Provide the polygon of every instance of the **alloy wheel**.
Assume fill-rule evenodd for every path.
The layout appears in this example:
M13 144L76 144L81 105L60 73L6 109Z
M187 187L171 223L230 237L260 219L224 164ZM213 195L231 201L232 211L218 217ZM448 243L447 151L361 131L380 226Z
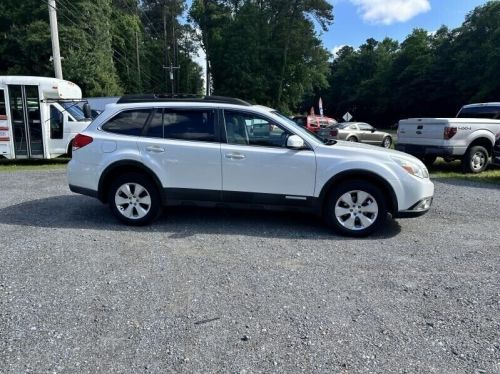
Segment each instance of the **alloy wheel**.
M376 220L379 212L379 208L376 199L370 194L361 190L352 190L341 195L335 204L335 217L340 224L347 229L355 231L363 230L371 226Z

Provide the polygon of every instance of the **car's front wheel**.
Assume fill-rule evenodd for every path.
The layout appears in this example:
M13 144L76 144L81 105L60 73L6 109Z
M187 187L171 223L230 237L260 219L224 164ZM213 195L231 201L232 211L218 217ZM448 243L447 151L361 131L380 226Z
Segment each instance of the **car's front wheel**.
M161 210L161 199L157 188L150 178L138 173L128 173L119 176L111 185L109 190L108 201L112 212L119 220L127 224L136 226L148 224L154 220L159 214Z
M325 207L324 213L327 223L336 231L344 235L359 237L366 236L378 229L386 221L388 211L386 201L379 188L369 182L358 180L355 180L342 183L331 191Z
M354 136L352 136L348 138L347 141L352 142L358 142L358 139Z

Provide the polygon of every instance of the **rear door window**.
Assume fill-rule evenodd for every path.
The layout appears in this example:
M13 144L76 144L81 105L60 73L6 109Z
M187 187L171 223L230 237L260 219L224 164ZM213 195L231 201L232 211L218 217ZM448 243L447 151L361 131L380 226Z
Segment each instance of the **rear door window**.
M147 120L151 112L151 109L137 109L135 110L127 110L119 113L102 126L102 129L108 132L124 135L137 136L141 135L142 131Z
M213 110L203 109L176 109L174 110L165 108L163 112L163 137L166 139L171 139L195 141L212 142L216 142L215 129L215 124L214 119L215 113Z

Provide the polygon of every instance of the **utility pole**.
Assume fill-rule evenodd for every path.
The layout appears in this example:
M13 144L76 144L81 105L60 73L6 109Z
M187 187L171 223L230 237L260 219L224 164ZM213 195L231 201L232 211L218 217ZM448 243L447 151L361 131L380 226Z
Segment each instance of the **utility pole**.
M50 25L52 45L53 58L55 77L59 79L63 79L62 68L59 43L58 26L57 20L56 1L54 0L48 0L49 14Z
M136 56L137 68L138 78L140 85L141 89L142 88L141 71L140 61L139 46L139 39L137 30L135 31L136 47Z
M172 62L175 52L172 53L172 57L171 59L168 52L167 29L166 20L167 14L166 5L164 5L163 10L163 19L164 37L165 59L165 64L162 69L169 70L168 77L169 75L171 86L171 94L173 95L175 94L174 81L174 70L179 68L179 66L174 66ZM168 88L168 83L166 83L166 84Z

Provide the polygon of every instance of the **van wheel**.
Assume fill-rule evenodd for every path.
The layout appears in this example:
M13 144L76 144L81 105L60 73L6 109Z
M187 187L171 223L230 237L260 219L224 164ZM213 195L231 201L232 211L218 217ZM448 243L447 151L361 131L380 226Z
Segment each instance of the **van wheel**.
M138 173L128 173L119 176L111 185L108 192L108 201L112 212L119 220L129 225L139 226L149 224L158 216L161 211L161 199L157 188L150 178Z
M479 173L483 171L487 168L489 156L487 150L482 146L473 146L468 149L462 160L462 168L465 173Z
M334 230L343 235L358 237L366 236L377 230L386 221L388 212L386 201L379 188L369 182L358 180L353 180L342 183L331 191L327 199L324 214L326 221Z
M383 140L382 145L385 148L390 148L392 144L392 138L390 136L386 136Z

